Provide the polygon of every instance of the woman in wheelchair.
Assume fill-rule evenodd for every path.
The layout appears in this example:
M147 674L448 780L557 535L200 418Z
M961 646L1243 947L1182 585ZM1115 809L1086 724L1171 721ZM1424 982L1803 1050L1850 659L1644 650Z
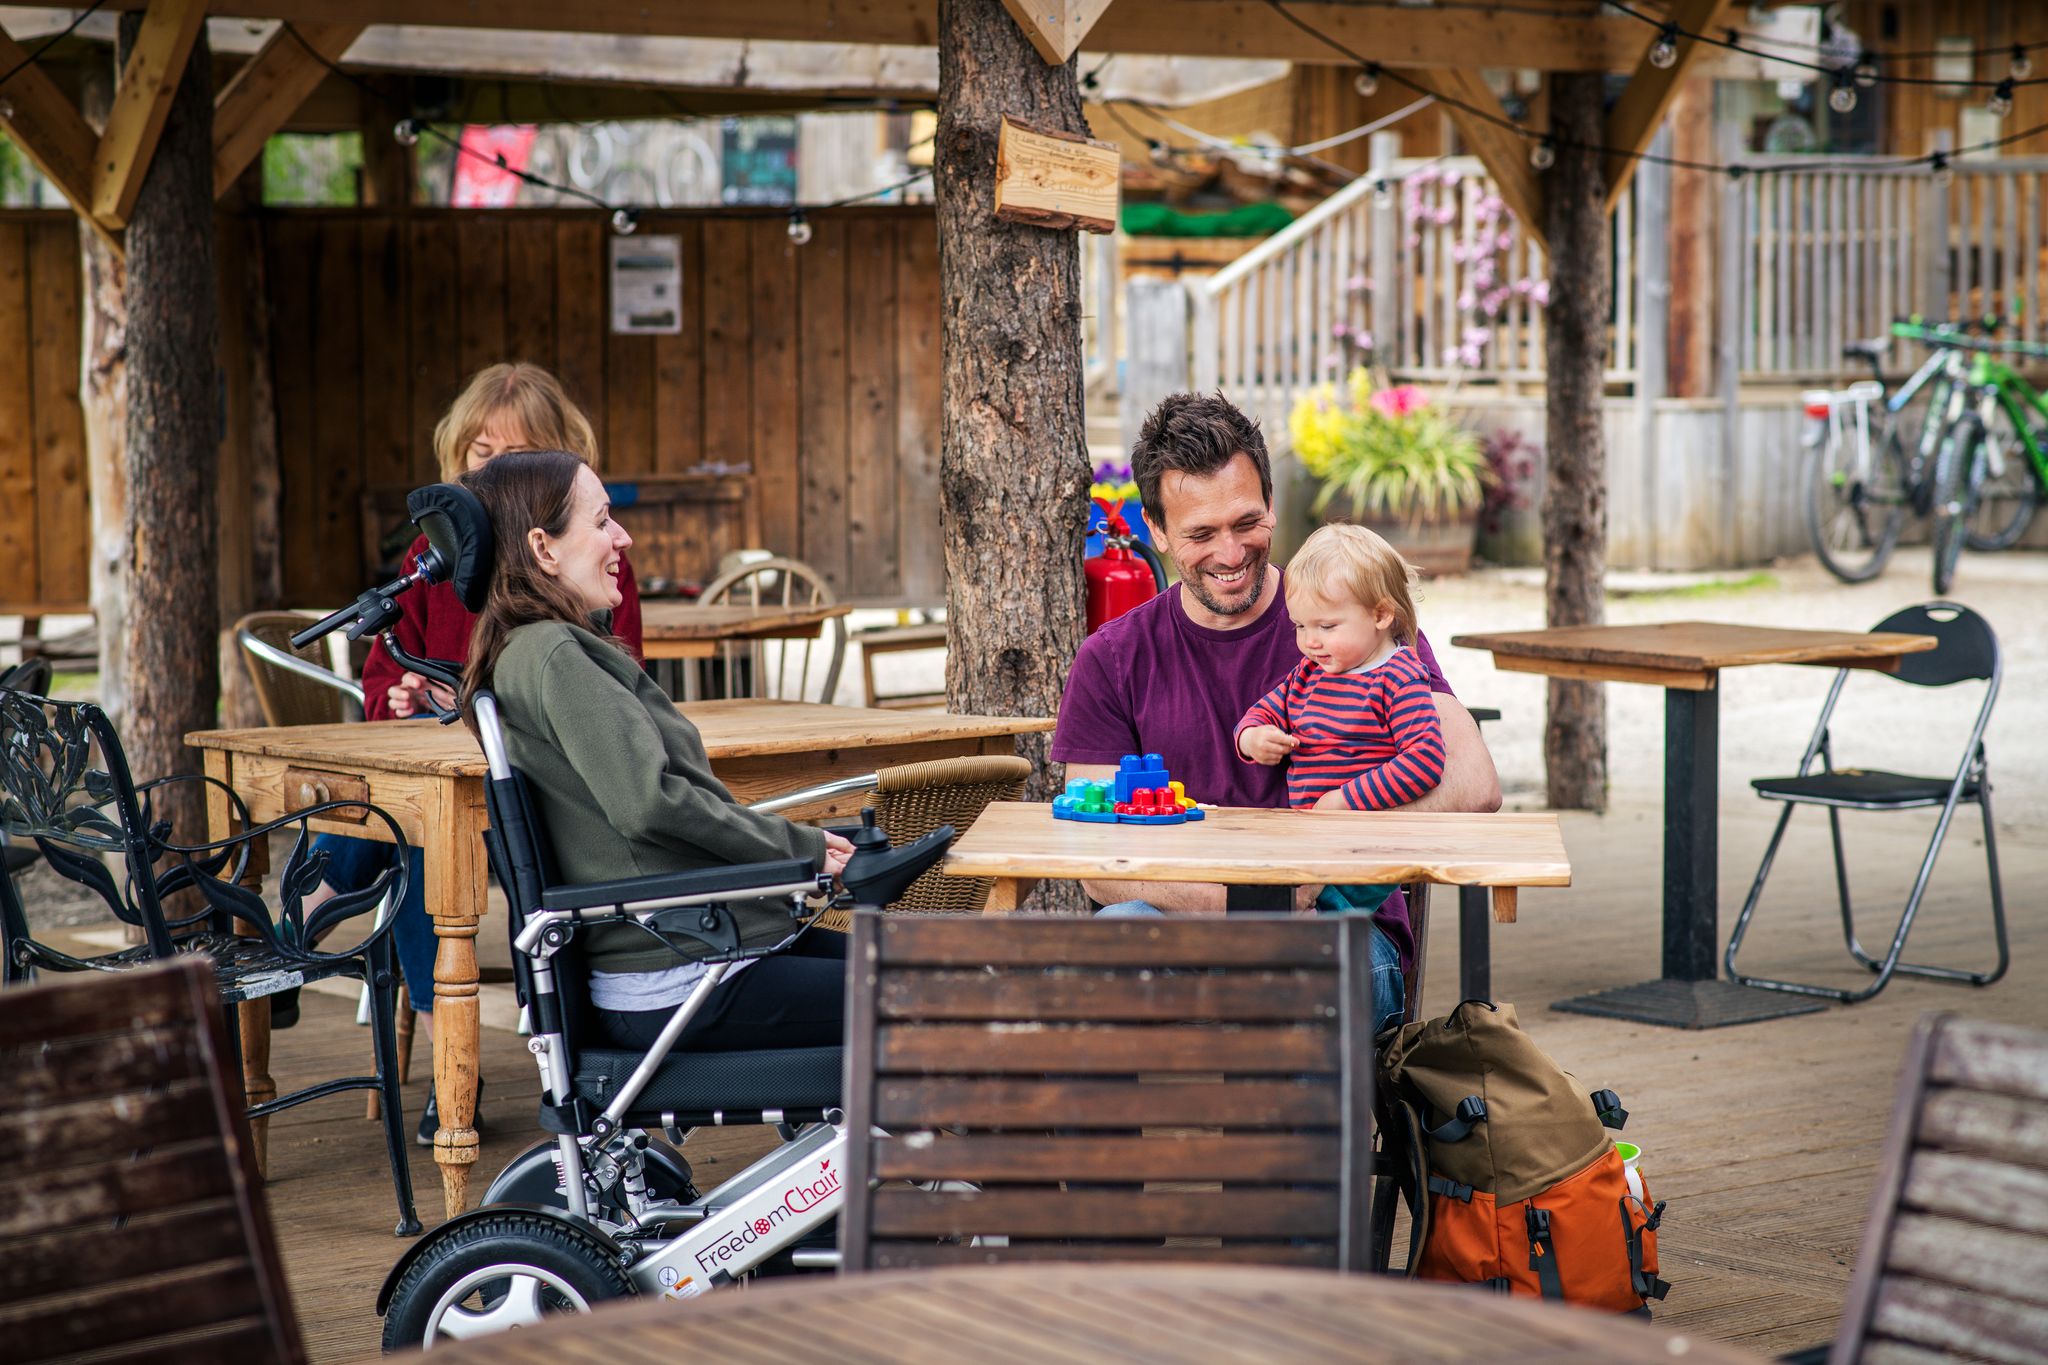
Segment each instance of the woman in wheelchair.
M610 631L611 615L621 602L619 570L631 537L613 520L603 485L583 459L557 450L501 454L459 480L489 511L497 558L462 678L463 713L474 730L473 696L486 686L496 693L511 762L524 772L565 881L576 884L795 857L838 876L854 848L844 837L744 808L712 773L700 735ZM716 987L678 1042L687 1051L837 1046L842 1038L845 938L837 933L801 935L787 952L742 962ZM709 969L629 923L596 927L581 939L596 1027L611 1046L645 1050ZM786 901L732 902L743 946L770 946L790 933Z

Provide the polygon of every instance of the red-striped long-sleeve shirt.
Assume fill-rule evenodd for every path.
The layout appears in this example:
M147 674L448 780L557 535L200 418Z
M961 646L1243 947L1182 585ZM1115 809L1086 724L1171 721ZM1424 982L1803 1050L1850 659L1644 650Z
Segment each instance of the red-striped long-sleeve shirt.
M1368 671L1332 675L1307 659L1247 712L1236 729L1273 725L1297 738L1288 773L1289 801L1296 808L1311 808L1326 792L1342 786L1344 800L1352 809L1380 810L1409 804L1439 785L1446 760L1440 718L1431 695L1428 670L1413 649L1399 648L1385 661Z

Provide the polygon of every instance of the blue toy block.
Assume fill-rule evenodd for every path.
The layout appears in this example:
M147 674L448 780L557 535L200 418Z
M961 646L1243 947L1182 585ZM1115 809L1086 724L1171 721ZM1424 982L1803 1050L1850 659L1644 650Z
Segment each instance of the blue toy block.
M1143 755L1126 755L1121 758L1115 779L1114 800L1121 803L1129 803L1132 791L1140 789L1169 787L1169 776L1161 755L1152 753Z

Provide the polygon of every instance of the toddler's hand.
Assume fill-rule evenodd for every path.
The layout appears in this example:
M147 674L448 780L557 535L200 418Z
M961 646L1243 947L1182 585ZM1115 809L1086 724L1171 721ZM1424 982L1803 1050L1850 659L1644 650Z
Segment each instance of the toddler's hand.
M841 874L854 850L853 845L844 837L829 832L825 834L826 847L825 856L825 872L835 879Z
M1261 764L1271 766L1284 762L1298 744L1295 738L1276 726L1265 725L1246 728L1238 737L1238 748L1246 758Z
M408 671L402 677L400 683L388 689L387 696L393 715L399 718L408 718L427 712L420 695L430 693L443 710L452 709L455 699L449 689L429 681L420 674Z

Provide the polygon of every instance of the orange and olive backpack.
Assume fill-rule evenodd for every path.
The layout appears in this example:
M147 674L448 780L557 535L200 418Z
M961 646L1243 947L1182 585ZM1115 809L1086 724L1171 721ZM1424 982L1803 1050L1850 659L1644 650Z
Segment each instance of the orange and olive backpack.
M1446 1017L1402 1026L1382 1049L1376 1099L1385 1151L1412 1216L1407 1274L1423 1279L1486 1284L1507 1293L1554 1299L1615 1312L1640 1312L1669 1289L1657 1275L1656 1232L1665 1206L1631 1192L1624 1163L1606 1128L1621 1129L1627 1116L1613 1091L1586 1092L1519 1029L1513 1006L1467 999Z

